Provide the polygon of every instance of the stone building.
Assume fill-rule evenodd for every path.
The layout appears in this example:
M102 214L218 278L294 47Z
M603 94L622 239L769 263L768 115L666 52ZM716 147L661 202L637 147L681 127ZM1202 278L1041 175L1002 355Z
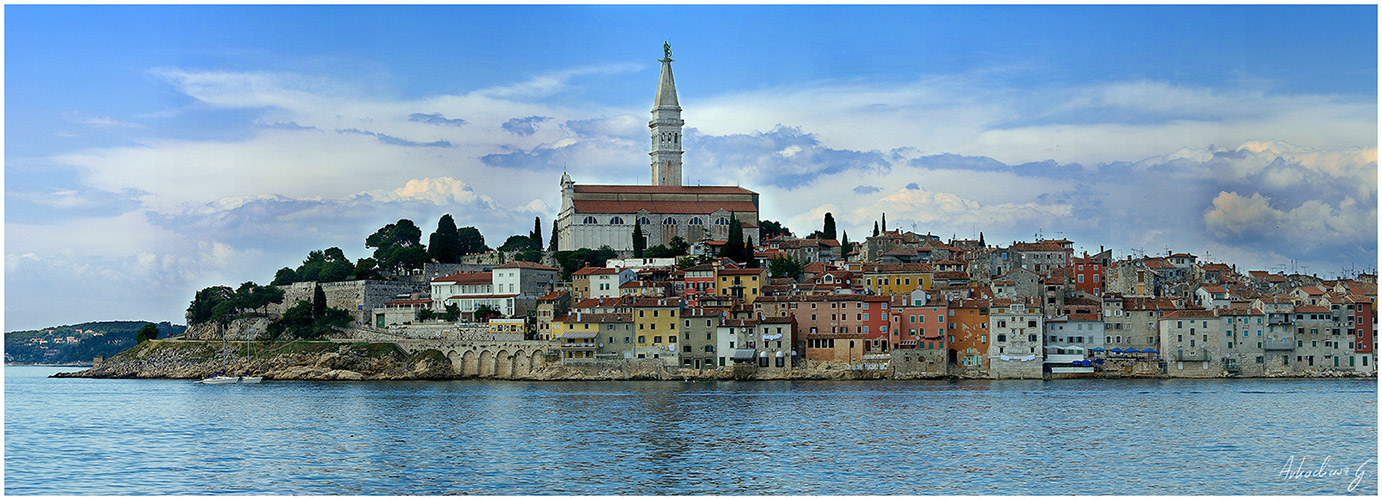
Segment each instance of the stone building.
M372 280L355 280L349 281L317 283L318 282L299 282L278 287L284 291L284 300L278 304L271 304L267 309L270 314L280 314L301 301L311 302L314 294L315 287L320 284L326 297L327 307L345 310L351 313L356 325L363 326L376 324L375 309L384 309L384 304L403 296L426 292L428 284L419 282Z
M737 186L684 186L682 172L682 121L671 65L669 52L661 61L662 67L650 123L652 146L650 153L651 186L576 184L566 172L561 179L562 203L557 220L558 250L595 249L605 245L615 250L633 250L632 234L636 222L650 246L668 243L678 235L687 242L728 239L730 224L741 224L745 238L760 243L758 224L759 194Z
M686 308L681 311L682 330L681 357L682 366L686 368L703 369L716 368L717 364L717 358L726 354L717 350L715 335L719 327L726 318L726 313L723 309L700 308Z
M992 337L989 344L989 374L995 378L1042 378L1042 367L1044 359L1043 344L1043 317L1040 304L1037 300L994 299L990 314L990 333Z

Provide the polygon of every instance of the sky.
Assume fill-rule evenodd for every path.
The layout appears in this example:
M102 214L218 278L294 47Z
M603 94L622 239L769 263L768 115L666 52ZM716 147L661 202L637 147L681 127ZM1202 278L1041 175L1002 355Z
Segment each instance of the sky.
M889 227L1003 244L1042 237L1071 239L1078 252L1112 248L1117 256L1184 252L1249 269L1298 271L1328 276L1377 268L1377 7L1358 6L7 6L4 11L4 329L9 331L97 320L181 321L194 292L208 286L271 281L277 268L298 266L310 250L339 247L352 259L370 256L363 239L383 225L408 217L429 234L443 213L481 230L491 247L530 230L539 216L546 234L560 202L559 181L563 169L578 183L648 184L648 127L664 40L670 43L685 126L684 183L743 186L761 193L761 218L781 221L800 236L817 229L827 211L854 242L864 239L884 212Z

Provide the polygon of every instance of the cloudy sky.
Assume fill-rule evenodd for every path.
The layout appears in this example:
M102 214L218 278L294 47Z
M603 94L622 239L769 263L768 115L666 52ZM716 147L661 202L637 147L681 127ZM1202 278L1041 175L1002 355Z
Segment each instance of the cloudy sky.
M1114 248L1118 255L1183 251L1253 269L1290 267L1332 276L1344 268L1373 269L1377 261L1377 7L742 7L510 7L10 6L5 8L5 330L109 319L181 320L193 292L208 285L271 281L275 269L299 264L309 250L338 246L352 259L369 256L363 238L386 223L409 217L430 234L442 213L480 229L492 245L529 230L536 215L547 232L559 201L558 179L565 168L578 183L648 183L647 126L664 40L670 41L686 128L685 183L740 185L762 193L762 215L805 235L830 211L854 241L865 236L883 211L890 227L1004 243L1042 236L1070 238L1081 249Z

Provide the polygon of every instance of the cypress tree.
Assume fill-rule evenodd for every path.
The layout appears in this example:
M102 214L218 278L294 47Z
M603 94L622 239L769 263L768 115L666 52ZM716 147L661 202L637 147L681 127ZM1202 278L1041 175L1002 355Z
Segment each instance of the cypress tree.
M632 237L633 239L634 258L643 258L644 253L646 246L646 239L641 229L641 224L636 219Z
M847 231L843 231L840 242L841 246L842 257L848 255L852 249L852 245L848 239Z
M741 224L731 213L729 232L726 244L722 246L719 252L719 256L729 258L738 262L742 262L736 258L740 257L744 243Z
M833 216L829 211L824 216L824 220L822 234L825 239L836 239L836 225Z
M984 241L983 233L981 231L979 234L979 243L981 247L982 248L986 248Z
M312 304L312 316L314 319L324 316L326 311L326 297L323 290L319 284L317 284L314 290Z
M877 221L876 220L874 225L873 232L873 236L876 237L879 235L879 226Z
M882 222L881 227L882 231L887 231L886 224L886 213L882 213Z
M743 249L743 257L746 263L746 267L751 268L755 268L759 267L754 254L754 246L751 237L746 237Z
M550 238L549 246L548 250L553 252L557 251L558 247L558 239L557 222L553 220L551 233Z
M436 231L430 235L427 251L429 257L440 263L453 263L458 262L461 251L461 247L458 230L451 215L447 213L440 218Z
M542 230L540 222L540 216L535 216L533 232L530 235L531 245L534 250L541 250L542 246Z

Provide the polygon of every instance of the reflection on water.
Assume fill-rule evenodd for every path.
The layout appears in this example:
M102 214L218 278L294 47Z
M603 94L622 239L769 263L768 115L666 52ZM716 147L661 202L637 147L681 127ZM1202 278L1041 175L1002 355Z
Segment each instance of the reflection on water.
M866 494L1347 494L1348 477L1286 479L1279 474L1289 457L1306 457L1311 468L1329 455L1331 467L1366 465L1367 477L1352 494L1377 494L1377 385L1371 380L1237 380L809 382L266 382L260 385L203 386L183 381L46 379L52 368L5 368L5 494L418 494Z

